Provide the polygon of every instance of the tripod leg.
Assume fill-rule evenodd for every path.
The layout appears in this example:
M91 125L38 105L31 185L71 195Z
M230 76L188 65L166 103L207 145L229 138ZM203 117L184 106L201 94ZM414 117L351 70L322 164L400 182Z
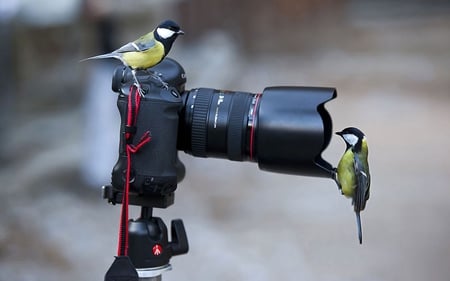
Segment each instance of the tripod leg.
M107 272L104 279L106 281L118 281L123 280L134 281L138 281L139 279L138 273L135 268L130 259L128 256L117 256L114 261L113 263Z

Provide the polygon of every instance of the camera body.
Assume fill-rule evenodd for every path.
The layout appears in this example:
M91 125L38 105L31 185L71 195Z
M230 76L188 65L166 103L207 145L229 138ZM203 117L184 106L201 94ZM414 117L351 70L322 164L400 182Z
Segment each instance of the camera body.
M138 78L142 87L146 94L140 101L138 114L135 125L131 128L127 127L128 101L128 95L133 84L133 80L130 70L125 67L118 67L113 75L112 90L119 93L117 104L121 119L119 153L119 158L112 171L112 187L115 194L116 202L120 202L121 192L125 183L127 167L127 158L126 147L128 143L135 144L146 131L150 132L151 141L136 153L131 155L130 188L130 204L143 206L164 208L172 204L177 183L184 177L184 165L178 160L177 142L179 115L183 105L181 94L185 83L184 72L178 64L169 65L165 63L164 78L171 87L167 88L161 87L152 76L145 73L139 73ZM128 133L134 136L130 139L125 138Z
M336 90L332 88L306 87L269 87L259 94L243 92L224 91L208 88L185 90L186 76L183 68L173 59L167 58L150 70L158 74L169 86L164 87L146 72L138 72L137 77L146 94L141 99L135 127L131 128L126 125L128 110L128 95L133 84L132 72L127 68L117 68L112 81L112 89L119 94L117 103L121 118L119 158L112 172L112 189L108 191L110 202L120 202L120 194L124 185L127 166L126 143L138 142L140 136L149 130L152 140L131 157L130 204L163 208L172 204L177 184L183 179L185 172L184 165L178 160L178 149L198 157L217 157L237 161L250 161L257 162L260 169L273 172L320 177L333 177L333 166L321 158L322 151L328 146L332 131L332 119L323 104L336 97ZM128 133L133 133L134 138L130 140L124 136Z

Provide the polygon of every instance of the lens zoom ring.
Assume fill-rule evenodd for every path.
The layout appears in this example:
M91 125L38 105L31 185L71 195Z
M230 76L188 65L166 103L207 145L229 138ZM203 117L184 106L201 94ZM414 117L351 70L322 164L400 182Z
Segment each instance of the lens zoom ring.
M249 103L249 95L247 94L237 92L233 97L231 105L228 129L227 140L227 149L228 159L236 161L242 161L244 156L244 148L245 140L242 135L246 132L247 114Z
M211 100L213 96L213 91L205 91L205 89L200 89L197 93L194 104L193 114L192 118L191 137L191 147L192 155L200 157L206 157L207 155L206 151L207 137L207 124L208 110L210 106Z

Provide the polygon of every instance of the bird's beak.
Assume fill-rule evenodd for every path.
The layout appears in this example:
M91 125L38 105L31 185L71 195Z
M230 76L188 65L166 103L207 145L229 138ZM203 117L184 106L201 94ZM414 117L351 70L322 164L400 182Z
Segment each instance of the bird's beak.
M342 132L337 132L334 134L341 136L342 136Z
M180 30L176 33L179 35L184 35L185 34L183 30Z

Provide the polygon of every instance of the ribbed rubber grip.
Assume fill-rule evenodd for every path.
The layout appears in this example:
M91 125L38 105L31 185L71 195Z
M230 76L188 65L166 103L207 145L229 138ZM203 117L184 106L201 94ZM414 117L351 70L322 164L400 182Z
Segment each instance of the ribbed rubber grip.
M242 161L244 156L244 152L243 152L245 141L243 138L243 136L246 131L245 123L247 120L247 113L249 107L250 97L248 93L237 92L233 95L233 99L231 103L231 107L229 115L228 131L227 138L227 155L230 160L238 161Z
M191 136L191 148L193 156L202 157L206 157L207 155L206 151L207 137L207 124L208 112L213 94L214 93L213 89L209 89L202 91L198 91L197 95L195 99L192 119Z

